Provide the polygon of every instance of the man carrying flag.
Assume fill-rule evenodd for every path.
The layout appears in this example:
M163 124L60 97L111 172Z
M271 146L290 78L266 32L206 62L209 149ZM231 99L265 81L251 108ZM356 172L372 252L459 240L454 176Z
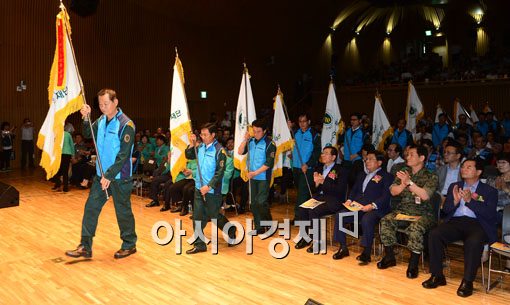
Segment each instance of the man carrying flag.
M81 113L84 119L82 128L85 137L90 137L92 133L97 142L98 161L102 161L102 170L100 164L96 163L96 174L85 207L82 224L81 241L78 247L74 250L67 251L66 255L72 257L83 257L88 258L92 257L92 240L95 234L100 211L108 199L105 191L112 195L121 238L123 242L121 248L114 254L114 258L119 259L136 253L136 246L137 236L135 232L135 222L131 207L130 197L132 189L132 156L135 134L135 127L131 119L118 108L118 101L115 90L109 89L102 89L98 93L99 108L103 114L91 126L88 121L91 110L90 106L86 104L82 106Z
M267 125L259 119L252 122L254 137L250 136L249 132L245 132L245 141L239 147L239 153L243 155L249 152L249 168L248 177L251 181L252 186L251 193L251 211L253 212L255 227L257 234L262 234L266 232L266 228L262 227L260 221L271 221L272 219L268 203L272 170L274 163L276 147L273 141L267 137Z
M321 152L320 144L321 145L320 135L315 130L310 127L311 121L308 114L301 114L298 118L299 129L294 134L295 143L292 154L292 169L295 186L297 187L297 197L294 209L295 220L301 220L299 210L300 205L312 197L312 192L310 183L313 181L313 174L315 166L317 166Z

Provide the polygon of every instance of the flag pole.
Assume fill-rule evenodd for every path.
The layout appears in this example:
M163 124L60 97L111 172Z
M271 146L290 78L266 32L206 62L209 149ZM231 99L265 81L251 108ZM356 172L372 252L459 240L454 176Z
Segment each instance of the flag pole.
M198 153L196 145L196 141L195 139L195 143L192 143L196 159L197 167L197 171L199 178L201 186L203 186L203 179L198 158ZM193 133L193 129L191 119L191 117L189 113L189 109L187 103L187 98L186 98L185 99L185 105L187 114L190 119L189 121L191 132L192 133ZM184 88L184 80L182 76L181 83L183 87L183 93L185 97L186 97L186 95ZM175 47L176 57L177 60L178 58L178 51L177 47ZM205 205L206 203L206 196L201 194L204 202ZM176 72L180 73L180 70Z
M250 124L248 114L249 111L248 106L247 81L248 83L248 70L246 66L246 63L244 61L243 65L244 67L243 72L245 80L245 99L247 127L247 131L249 132L249 128ZM251 180L248 176L248 206L251 210L251 192L252 194L251 185ZM248 147L246 157L246 163L248 173L250 171L249 160L250 153L249 152L249 144Z
M290 127L291 126L287 126L289 129L290 134L296 148L299 160L301 165L303 165L303 160L296 141L295 140L293 133ZM307 186L310 196L310 197L314 197L313 196L308 178L305 172L304 175ZM282 104L283 108L286 118L287 122L289 120L289 116L284 102L282 97ZM279 95L283 96L283 94L281 91L279 83L278 85L278 90L277 95Z
M69 34L69 30L66 25L66 35L70 43L70 46L73 57L74 62L80 86L83 97L84 103L88 105L86 99L84 87L83 83L76 60L76 58L71 36ZM88 121L91 132L93 143L96 150L96 156L98 164L100 171L101 177L104 178L104 172L96 140L93 129L92 123L90 117L90 112L86 117L86 121ZM61 0L60 1L60 7L64 14L64 18L68 18L67 10ZM108 189L104 189L107 200L109 199ZM67 23L67 20L63 21Z

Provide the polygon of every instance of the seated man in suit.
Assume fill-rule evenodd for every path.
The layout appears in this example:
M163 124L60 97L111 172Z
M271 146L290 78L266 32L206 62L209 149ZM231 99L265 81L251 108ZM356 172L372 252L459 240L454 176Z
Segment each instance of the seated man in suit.
M497 242L497 216L496 209L498 198L497 190L479 180L483 170L483 164L481 160L467 159L462 163L461 170L462 181L452 183L449 188L443 209L446 215L445 221L430 232L429 237L430 266L431 276L428 280L422 283L423 287L430 289L447 284L442 271L442 260L446 244L461 240L464 242L464 277L457 291L457 295L464 297L470 296L473 291L473 283L480 265L484 244Z
M312 209L310 209L299 207L300 219L305 220L309 220L318 219L326 215L333 214L341 210L343 206L341 203L345 201L347 185L347 175L342 175L340 165L335 163L338 152L336 148L328 146L323 149L321 156L321 161L323 165L316 168L313 175L315 184L318 190L314 197L315 199L326 202ZM303 239L301 239L295 246L296 249L301 249L311 244ZM308 253L313 253L313 246L310 246L307 250Z
M369 151L364 159L365 166L367 173L364 172L359 174L347 201L348 204L354 201L364 205L358 213L358 220L360 220L363 233L361 243L364 248L363 252L357 258L361 265L367 265L371 260L371 250L374 237L374 227L379 223L380 219L390 212L390 201L391 195L389 189L393 181L393 176L381 168L384 160L384 154L378 151ZM338 213L335 218L335 227L334 234L335 240L339 242L341 246L337 253L333 254L333 259L341 259L349 255L349 252L346 243L346 234L339 230L339 218L341 213ZM342 223L352 223L355 217L349 216L342 219ZM348 211L345 207L342 211Z
M390 189L392 196L398 196L402 198L393 211L385 216L381 220L381 241L384 245L385 255L377 265L378 269L384 269L396 265L396 261L393 250L393 245L397 244L397 229L402 228L408 237L407 247L411 252L411 256L406 274L408 278L416 278L418 275L418 266L420 255L424 248L423 239L424 234L435 225L437 221L437 217L434 213L434 207L430 199L436 191L438 183L437 175L425 168L425 163L428 153L427 149L423 146L410 145L408 149L406 160L407 167L396 173L396 178ZM401 214L412 216L419 216L419 220L413 221L397 220L396 215Z

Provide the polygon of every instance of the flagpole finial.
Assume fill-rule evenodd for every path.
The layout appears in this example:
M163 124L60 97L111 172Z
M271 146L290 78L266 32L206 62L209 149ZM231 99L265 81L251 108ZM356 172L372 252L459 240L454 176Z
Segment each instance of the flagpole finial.
M175 48L176 57L178 57L178 49L176 45Z
M62 0L60 0L60 6L59 4L60 9L64 9L65 7Z

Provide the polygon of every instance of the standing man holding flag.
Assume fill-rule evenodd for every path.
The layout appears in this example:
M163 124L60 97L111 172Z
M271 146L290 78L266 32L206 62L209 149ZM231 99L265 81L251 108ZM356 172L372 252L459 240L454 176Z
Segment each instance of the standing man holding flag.
M195 181L195 190L193 216L194 230L203 232L204 227L207 225L208 219L217 219L217 225L222 230L229 220L219 212L222 204L222 197L221 193L222 187L222 180L225 170L226 154L225 150L216 139L217 128L215 124L211 123L206 123L201 127L200 136L203 142L196 148L196 135L191 133L190 138L191 145L185 151L186 157L191 160L197 159L197 170L199 174L199 178ZM205 241L201 239L200 234L194 243L194 247L186 251L186 254L195 254L201 252L205 252L207 248ZM236 231L235 227L231 227L228 233L230 239L234 240ZM234 245L229 242L229 246Z
M294 134L295 143L292 154L292 167L294 183L297 188L297 198L294 210L295 220L299 220L299 206L312 197L312 192L310 184L313 180L313 171L318 162L321 151L321 144L320 135L315 130L310 127L311 121L309 115L305 114L301 114L298 118L299 129Z
M135 232L135 220L132 211L130 197L132 189L132 156L135 134L135 127L131 119L118 108L118 101L115 90L109 89L102 89L98 93L99 108L103 114L92 125L88 122L91 109L89 105L85 104L80 111L84 119L82 129L85 137L93 136L97 141L97 148L98 158L96 162L96 174L85 207L82 224L81 241L78 247L74 250L67 251L66 255L72 257L83 257L88 258L92 257L92 240L95 234L99 215L108 198L105 191L112 195L121 238L123 242L121 248L114 254L114 258L119 259L136 253L136 246L137 236ZM102 163L102 171L100 166L99 159Z
M245 141L239 147L238 153L242 155L249 153L249 166L248 177L251 181L251 210L254 216L255 228L258 234L263 234L267 230L259 224L262 221L270 221L272 218L268 204L268 200L272 170L274 163L276 147L273 141L267 137L267 127L264 121L256 120L252 122L254 137L250 137L249 131L245 133Z

